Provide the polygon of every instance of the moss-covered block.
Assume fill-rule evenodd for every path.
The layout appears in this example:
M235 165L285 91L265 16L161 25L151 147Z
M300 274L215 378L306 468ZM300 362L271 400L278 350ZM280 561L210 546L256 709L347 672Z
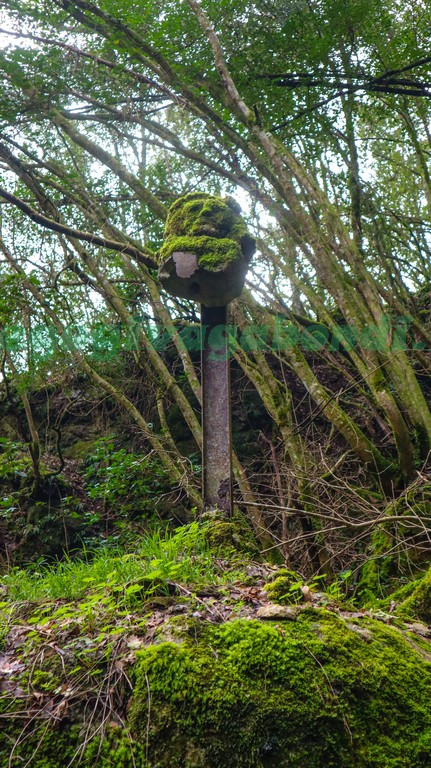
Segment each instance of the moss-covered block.
M241 293L249 262L255 250L255 241L248 232L245 223L240 215L241 209L231 197L223 198L198 192L186 195L178 199L170 208L165 226L164 241L158 255L160 262L159 276L161 281L172 294L196 300L208 306L223 306Z
M282 622L271 626L255 621L235 621L219 627L210 627L195 639L184 637L183 643L163 643L141 652L129 720L134 738L148 746L149 768L262 768L273 766L285 768L427 768L431 763L431 667L397 629L369 619L363 621L368 631L366 639L339 617L324 610L309 609L302 612L297 622Z

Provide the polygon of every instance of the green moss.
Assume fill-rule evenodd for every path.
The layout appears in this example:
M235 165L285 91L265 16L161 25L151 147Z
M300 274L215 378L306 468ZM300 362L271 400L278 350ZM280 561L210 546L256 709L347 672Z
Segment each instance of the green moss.
M134 742L127 730L121 728L114 722L108 724L103 737L97 736L85 743L90 735L84 723L71 726L67 723L57 724L44 718L35 723L23 733L21 720L10 723L8 719L2 730L2 742L0 748L0 768L10 768L27 764L34 768L57 768L78 765L82 768L123 768L146 768L145 749L141 744Z
M231 198L223 198L198 192L186 195L180 198L171 206L165 227L165 237L187 235L196 237L204 236L233 239L239 241L241 237L247 233L246 227L240 216L240 206Z
M223 198L200 193L192 193L177 200L171 207L167 218L164 235L165 240L158 257L163 261L176 251L192 252L197 254L199 266L209 271L217 271L224 268L230 263L243 257L249 259L253 255L255 247L254 239L248 234L247 228L240 214L240 206L231 198Z
M263 587L267 593L270 600L281 604L290 604L299 602L303 600L303 595L300 588L302 581L297 573L293 571L289 571L285 569L281 569L278 575L270 582Z
M216 271L225 267L230 263L241 258L241 249L238 243L227 238L219 239L213 237L203 236L196 237L190 236L171 236L166 240L159 253L162 261L169 257L173 252L178 251L192 252L196 254L199 266L210 271Z
M52 671L45 671L40 669L36 669L31 676L31 687L35 690L39 692L51 692L55 690L58 686L59 682L59 677L54 675Z
M203 526L202 531L205 543L217 554L223 553L228 556L235 552L240 554L244 560L244 554L259 560L259 547L249 526L243 519L238 519L228 520L218 517L212 513L207 513L203 518L208 520L207 524Z
M131 730L139 741L148 744L151 767L228 768L277 766L283 768L425 768L431 762L431 713L429 709L431 690L431 668L397 630L372 620L363 622L370 631L364 634L328 611L311 609L302 613L296 622L282 622L277 626L263 624L256 621L239 621L207 629L197 642L188 637L182 644L165 643L142 652L130 714Z
M101 739L97 738L91 741L86 748L81 766L91 768L96 765L99 768L145 768L147 764L145 757L145 746L137 743L132 739L127 729L123 729L115 723L110 723L106 731L105 737Z
M431 569L429 569L426 574L415 582L408 584L405 588L395 593L387 599L396 602L402 599L396 610L396 614L404 619L419 619L427 624L431 624Z

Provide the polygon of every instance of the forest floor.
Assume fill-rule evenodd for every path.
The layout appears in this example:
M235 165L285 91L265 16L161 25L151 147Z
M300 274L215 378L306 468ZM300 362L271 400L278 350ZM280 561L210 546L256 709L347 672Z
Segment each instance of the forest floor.
M68 560L49 566L39 564L28 570L14 569L1 578L0 693L0 727L6 738L0 757L0 768L25 762L28 744L36 744L41 761L32 764L45 768L46 763L42 746L44 729L63 728L85 716L85 731L69 760L90 764L89 745L110 729L125 730L136 689L136 671L145 654L190 644L197 649L214 647L205 638L237 626L256 631L257 626L268 627L268 671L263 673L262 680L273 673L270 660L274 632L287 643L286 649L302 643L302 631L320 634L330 627L330 638L342 630L346 635L341 647L360 641L360 647L372 649L382 640L405 644L421 665L431 663L431 628L416 616L399 616L397 602L393 600L367 608L358 606L342 594L341 584L329 585L325 593L320 579L307 583L292 571L259 561L250 550L250 540L239 531L237 524L213 518L200 524L193 523L166 535L155 533L144 542L137 542L136 552L101 551L83 560ZM169 750L153 762L133 757L123 765L169 765ZM219 765L200 757L196 761L180 762L171 765ZM271 765L258 760L237 765ZM112 754L103 765L114 765ZM294 761L285 765L300 765Z

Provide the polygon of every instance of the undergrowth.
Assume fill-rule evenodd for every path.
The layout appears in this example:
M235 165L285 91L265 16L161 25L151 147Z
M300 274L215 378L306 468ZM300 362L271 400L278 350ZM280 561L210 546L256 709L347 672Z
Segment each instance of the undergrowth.
M57 600L61 599L75 600L94 590L110 588L129 597L136 591L143 591L139 581L145 580L148 595L152 592L152 584L160 590L165 585L168 593L169 582L194 583L208 582L221 583L227 576L220 568L214 555L214 550L205 539L209 524L194 522L178 529L174 532L155 530L139 541L135 552L106 548L84 552L78 560L68 556L52 564L41 561L27 569L14 568L0 578L1 589L8 602L21 601Z

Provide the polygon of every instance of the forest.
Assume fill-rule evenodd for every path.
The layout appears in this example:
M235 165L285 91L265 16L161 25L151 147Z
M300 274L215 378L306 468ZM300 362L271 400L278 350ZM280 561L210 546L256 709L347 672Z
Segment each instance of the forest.
M431 9L426 2L375 0L122 0L0 0L0 683L0 766L142 768L424 768L431 766L431 330ZM182 253L197 249L200 267L215 276L228 321L209 332L210 357L230 367L233 491L233 514L208 504L202 484L203 456L201 306L191 295L169 291L162 267L174 241ZM224 277L232 252L242 248L244 288L232 293ZM211 251L218 226L220 268Z

